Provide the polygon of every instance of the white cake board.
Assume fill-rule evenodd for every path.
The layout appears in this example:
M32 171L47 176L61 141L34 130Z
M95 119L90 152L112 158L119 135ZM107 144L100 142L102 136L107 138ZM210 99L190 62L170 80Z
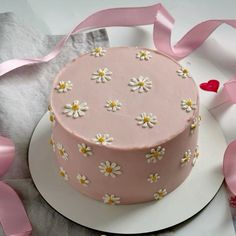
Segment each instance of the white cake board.
M215 195L223 182L222 167L223 155L227 145L223 133L215 120L207 110L207 109L201 106L202 121L200 127L200 135L199 140L200 152L200 156L190 175L181 186L165 197L160 201L155 201L147 203L130 205L110 206L84 196L72 188L64 179L59 176L57 167L52 149L48 141L50 137L51 125L48 118L48 114L45 114L37 126L32 137L29 149L29 167L34 182L37 188L45 200L55 209L60 213L69 219L84 226L94 229L106 232L124 234L132 234L152 232L170 227L183 222L197 213L207 205Z

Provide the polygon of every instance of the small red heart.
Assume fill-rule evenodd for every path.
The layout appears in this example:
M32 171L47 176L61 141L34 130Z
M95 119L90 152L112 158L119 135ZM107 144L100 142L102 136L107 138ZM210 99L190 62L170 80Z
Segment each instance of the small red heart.
M217 93L220 83L218 80L209 80L208 82L202 83L200 84L200 88L203 90L208 91L215 92Z

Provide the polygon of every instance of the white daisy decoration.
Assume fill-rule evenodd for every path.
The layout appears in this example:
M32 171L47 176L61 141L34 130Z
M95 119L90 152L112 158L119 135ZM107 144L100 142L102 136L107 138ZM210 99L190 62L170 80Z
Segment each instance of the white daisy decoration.
M84 116L86 111L89 109L86 102L81 102L78 100L74 100L72 104L66 104L64 107L64 109L63 113L67 115L65 116L72 117L75 119L79 117L80 117Z
M62 168L64 167L60 167L59 174L61 176L67 181L69 178L66 171Z
M190 126L190 132L192 135L197 127L198 126L199 126L201 120L201 116L197 116L199 117L195 117L191 125Z
M191 74L190 76L188 69L181 67L180 69L176 71L178 75L184 79L189 78L191 78Z
M51 106L49 104L48 108L49 114L49 119L53 124L55 121L55 116L53 111L52 110Z
M187 112L189 112L196 109L196 103L189 98L187 99L183 99L181 102L181 108Z
M106 103L105 107L107 110L108 111L112 111L114 112L120 110L122 105L119 101L120 100L107 100Z
M114 162L106 161L101 163L100 162L99 168L101 173L102 173L106 176L110 176L114 178L117 176L115 175L121 175L122 171L121 173L121 167L115 163Z
M79 151L86 157L90 156L94 153L92 153L92 148L88 146L86 145L88 144L80 143L82 144L78 144Z
M49 143L52 147L54 153L56 150L56 145L52 135L51 134L51 139L50 137Z
M97 83L104 83L109 81L113 78L111 78L112 72L108 70L110 69L107 68L103 68L105 69L99 69L95 72L93 73L91 78L92 80L96 80Z
M154 194L154 199L157 200L161 200L166 194L167 196L167 190L165 189L160 189L155 193Z
M97 57L101 57L105 55L106 51L106 50L101 47L97 47L93 49L92 48L91 55Z
M199 146L197 145L194 151L193 156L192 166L194 166L195 165L197 160L198 160L199 156Z
M84 175L78 174L76 177L80 184L86 187L87 187L90 182L86 176Z
M111 138L109 134L97 134L93 140L96 144L105 145L110 145L113 141L114 139L112 137Z
M68 160L68 154L65 150L62 144L58 143L57 142L57 147L59 154L64 160Z
M156 174L150 174L147 180L148 180L148 182L152 183L156 183L160 177L158 173L154 173Z
M59 81L59 82L55 88L55 91L56 89L58 93L65 93L71 90L72 90L73 83L72 85L71 81Z
M136 116L136 121L137 119L138 123L136 123L144 128L148 128L147 127L151 128L155 126L154 125L157 123L157 119L156 116L155 116L151 113L148 114L144 112L142 113L137 117Z
M192 154L190 149L188 149L184 154L181 160L181 166L184 166L185 165L190 161Z
M165 148L164 148L160 146L159 146L155 148L153 148L149 151L151 152L145 155L145 156L147 160L148 163L155 163L158 161L156 160L161 160L163 157L165 153Z
M143 50L139 51L136 55L136 58L140 59L141 61L146 60L146 61L150 59L151 57L152 59L152 56L150 52L145 50Z
M120 197L118 197L113 194L105 194L102 198L105 204L114 205L116 205L120 203Z
M131 91L138 91L139 93L148 92L152 87L152 82L148 77L140 76L136 78L134 77L131 79L128 85L131 87Z

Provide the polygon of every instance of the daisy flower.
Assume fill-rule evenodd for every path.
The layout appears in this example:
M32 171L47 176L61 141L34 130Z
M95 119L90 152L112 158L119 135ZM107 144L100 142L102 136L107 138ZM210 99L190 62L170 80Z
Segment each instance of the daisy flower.
M184 79L188 78L192 78L191 77L189 73L188 69L181 67L180 69L176 71L179 76L180 76Z
M56 89L58 93L66 93L68 91L72 90L73 83L72 85L71 81L65 81L67 82L63 81L59 81L58 85L55 87L55 91Z
M67 104L64 106L64 110L63 113L70 117L73 117L75 119L79 117L80 117L84 116L86 111L89 109L86 102L81 102L78 100L74 100L72 104Z
M105 108L107 108L107 111L112 111L114 112L121 109L121 105L123 105L117 100L107 100L106 103Z
M193 156L192 166L194 166L195 165L197 160L198 160L199 156L199 146L197 145L194 151Z
M49 144L52 145L53 152L57 151L56 150L56 145L52 135L51 136L51 137L49 141Z
M128 85L131 87L131 91L136 91L136 89L139 93L148 92L152 87L152 81L147 77L140 76L136 78L132 78L129 83Z
M114 178L117 176L115 175L121 175L121 167L115 163L113 162L111 163L110 161L106 161L103 163L104 162L100 163L100 164L99 168L101 173L102 173L106 176L110 176Z
M95 47L97 48L92 49L91 54L92 56L99 57L104 56L106 52L106 50L101 47Z
M68 180L69 179L67 174L65 170L64 171L63 167L60 167L59 174L61 176L66 180Z
M62 144L58 143L57 146L57 147L59 154L64 160L68 160L68 154L65 150Z
M190 127L190 133L193 134L195 130L197 127L197 125L198 127L201 120L201 116L197 116L199 117L195 117Z
M155 116L151 113L147 114L144 112L140 114L136 119L138 122L137 124L142 126L143 128L147 128L147 127L151 128L157 123L157 119L156 116Z
M139 51L136 55L136 58L140 59L141 61L145 60L149 60L152 56L150 52L145 50L143 50Z
M154 199L157 200L161 200L166 194L167 196L167 190L165 189L161 189L159 190L155 193L154 194Z
M79 150L85 157L90 156L94 153L92 153L92 148L83 143L79 144L78 145Z
M111 80L111 78L112 72L108 70L110 69L107 68L103 68L105 69L98 69L97 72L95 72L93 73L91 78L92 80L96 80L97 83L102 83L100 82L104 83Z
M86 187L87 187L90 182L85 175L78 174L77 177L76 177L80 184Z
M114 205L119 204L120 202L120 197L118 197L113 194L104 194L106 195L102 197L104 198L102 198L105 204Z
M108 145L112 143L113 139L109 134L97 134L93 140L96 144L104 145Z
M156 174L150 174L147 180L148 180L148 182L152 183L156 183L157 181L160 177L158 173L154 173Z
M145 155L145 156L147 160L148 163L155 163L158 161L156 160L161 160L163 157L165 153L165 148L164 148L160 146L159 146L155 148L153 148L149 151L151 152Z
M183 99L181 102L181 108L187 112L189 112L196 109L196 103L194 102L189 98L190 99Z
M188 149L184 154L181 160L181 164L182 166L186 164L186 163L190 161L191 157L192 154L190 149Z

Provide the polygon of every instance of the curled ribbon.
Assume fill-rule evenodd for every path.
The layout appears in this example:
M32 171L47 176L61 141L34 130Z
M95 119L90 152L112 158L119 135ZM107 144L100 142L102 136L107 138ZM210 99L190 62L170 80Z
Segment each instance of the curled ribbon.
M116 26L135 26L153 24L153 38L155 46L157 50L166 54L177 60L182 59L187 56L200 46L210 35L216 28L223 24L226 24L236 29L236 20L209 20L196 25L188 32L173 46L171 43L171 34L174 24L174 19L161 4L156 4L154 5L145 7L123 8L117 8L101 10L91 15L75 27L72 31L62 38L52 51L46 55L38 58L28 59L11 59L0 64L0 76L1 76L15 69L23 66L48 62L57 56L61 51L66 42L71 35L83 30L103 27ZM17 234L17 232L23 224L22 230L26 232L30 232L31 228L30 224L27 220L26 215L19 199L13 190L8 186L2 182L0 182L0 192L3 197L3 201L1 200L2 209L0 212L0 219L5 231L7 235L28 235L26 234ZM231 143L226 151L224 162L224 172L228 185L233 187L231 189L236 193L236 162L233 156L236 151L235 147L236 143ZM228 103L232 104L236 103L236 80L232 80L224 84L224 86L221 92L217 98L216 106ZM3 161L3 166L0 170L0 173L5 172L10 162L12 153L7 157L6 152L4 152L4 148L1 148L3 152L2 156L6 155ZM17 212L17 215L11 215L7 209ZM8 147L3 143L5 142L1 137L2 147ZM22 219L21 223L17 223L20 217ZM15 209L11 208L15 204ZM12 196L8 200L8 196ZM9 204L9 202L15 203L13 204Z
M0 222L3 228L4 232L6 236L27 236L31 234L32 228L24 208L20 199L14 190L8 185L2 181L0 181ZM9 139L0 136L0 176L5 174L9 168L12 162L14 157L15 149L13 142Z

